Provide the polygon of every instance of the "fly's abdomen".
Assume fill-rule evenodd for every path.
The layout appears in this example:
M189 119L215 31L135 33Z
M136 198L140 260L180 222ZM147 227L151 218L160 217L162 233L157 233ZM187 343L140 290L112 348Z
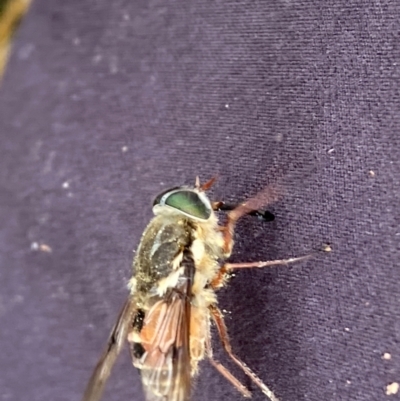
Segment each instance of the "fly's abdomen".
M190 374L189 333L189 320L190 306L186 295L190 286L190 280L182 280L177 288L173 289L165 296L156 300L146 314L141 330L131 335L133 360L135 366L140 370L147 401L185 401L189 399L190 387Z
M193 306L191 307L190 324L190 346L191 368L191 375L193 376L198 373L198 362L204 359L205 353L205 343L209 333L209 312L207 308L201 308Z

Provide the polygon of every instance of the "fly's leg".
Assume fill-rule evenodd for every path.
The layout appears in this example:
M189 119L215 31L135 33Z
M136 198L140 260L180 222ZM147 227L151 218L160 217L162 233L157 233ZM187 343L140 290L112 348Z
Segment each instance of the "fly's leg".
M234 231L236 224L239 219L245 215L253 213L258 212L260 208L271 203L279 198L279 189L272 186L269 186L262 191L254 197L239 205L232 210L228 213L226 225L222 229L224 242L223 251L226 257L230 256L233 246L233 239Z
M253 210L247 213L249 215L257 217L262 220L268 222L272 221L276 218L275 217L272 213L268 211L264 211L260 209L261 210ZM214 211L232 211L241 205L233 204L229 204L222 201L212 202L212 207Z
M210 284L211 287L215 290L219 289L219 288L223 287L227 280L227 275L228 271L225 267L225 265L223 265L219 270L217 274L212 280Z
M219 275L226 275L226 273L234 269L249 268L257 268L272 267L278 265L285 265L302 261L310 259L316 255L321 252L331 252L331 248L329 244L324 244L320 250L317 250L309 254L298 257L294 257L285 259L279 259L275 260L254 262L244 263L225 263L221 268L218 273L218 274L214 280L218 280Z
M226 257L228 257L231 253L233 245L233 238L234 230L237 220L246 214L248 215L255 216L264 221L273 221L276 217L270 212L259 209L260 204L256 202L256 197L247 202L239 205L228 204L222 201L212 202L212 207L214 211L229 211L226 226L220 226L219 229L223 234L224 240L224 245L223 250ZM267 194L267 198L273 198L273 190L270 195L267 191L263 191Z
M231 269L226 266L229 264L225 264L221 266L221 267L218 271L215 277L214 277L210 283L211 288L215 290L219 289L225 285L229 277L229 274Z
M234 269L245 268L257 268L270 267L278 265L284 265L306 260L314 256L314 254L310 254L302 256L285 259L280 259L268 261L264 261L245 263L225 263L219 271L225 270L225 274L229 271Z
M213 289L218 289L224 286L227 278L227 274L231 271L235 269L250 268L257 268L272 267L278 265L285 265L297 262L306 260L312 258L317 252L302 256L284 259L280 259L268 261L263 261L244 263L225 263L219 270L217 274L211 282L210 284ZM327 244L323 250L321 251L330 252L331 248Z
M281 259L269 261L264 261L245 263L225 263L219 270L217 274L211 282L211 288L217 289L224 285L226 280L226 276L231 270L241 268L257 268L270 267L274 266L294 263L300 261L306 260L312 257L314 254L304 255L304 256L285 259Z
M231 374L227 368L226 368L220 363L213 358L210 334L206 341L206 350L207 356L209 360L213 367L225 377L243 396L247 398L251 398L251 392L235 377Z
M233 354L232 349L223 316L221 312L217 306L211 305L209 308L210 311L217 328L222 345L225 350L230 357L244 372L261 390L271 401L279 401L277 397L274 394L262 381L247 365Z

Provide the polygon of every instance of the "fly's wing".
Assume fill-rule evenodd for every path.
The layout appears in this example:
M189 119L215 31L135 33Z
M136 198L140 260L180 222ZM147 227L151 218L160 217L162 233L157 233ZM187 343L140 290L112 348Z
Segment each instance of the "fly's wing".
M82 401L98 401L101 397L107 380L111 372L113 366L127 338L128 333L132 326L134 311L135 313L135 303L132 296L127 299L127 300L109 337L106 349L98 362L86 388Z
M191 286L190 279L185 279L184 284L172 290L167 297L156 302L147 313L140 334L141 342L144 352L138 361L134 361L136 366L140 367L146 401L188 401L190 397L191 380L191 371L189 345L190 301L190 294Z

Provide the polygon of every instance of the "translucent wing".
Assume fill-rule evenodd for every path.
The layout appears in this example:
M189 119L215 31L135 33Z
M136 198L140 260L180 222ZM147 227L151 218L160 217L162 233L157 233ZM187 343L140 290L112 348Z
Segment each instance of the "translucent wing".
M113 366L118 356L126 341L128 333L132 326L136 307L132 297L129 297L127 300L109 337L106 349L98 362L87 386L83 397L83 401L98 401L101 397L107 380L111 372Z
M190 298L191 280L183 277L181 283L177 288L171 289L170 293L163 299L156 301L146 315L140 334L141 342L144 352L138 360L134 360L134 365L140 368L144 390L147 401L188 401L190 397L190 386L191 372L189 346Z

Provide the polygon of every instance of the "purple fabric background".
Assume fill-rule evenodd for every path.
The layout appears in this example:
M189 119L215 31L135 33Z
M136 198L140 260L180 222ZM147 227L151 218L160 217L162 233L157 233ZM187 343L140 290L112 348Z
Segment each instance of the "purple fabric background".
M385 385L400 380L399 198L400 136L400 7L398 1L208 1L86 1L36 0L20 28L8 68L0 89L0 284L0 401L80 400L85 385L126 296L134 249L151 215L151 199L163 189L219 174L213 197L230 201L241 201L269 183L283 178L288 193L270 209L277 215L273 224L247 218L240 223L233 261L272 259L304 254L324 242L330 242L334 252L295 266L240 272L220 294L220 306L232 313L226 318L235 352L253 368L282 401L361 400L399 399L385 396ZM121 357L108 384L104 400L143 400L140 381L125 351ZM193 400L242 400L241 396L205 361L193 395ZM226 357L216 341L216 356L253 390L255 401L266 399ZM32 242L49 244L52 254L30 250ZM382 360L384 351L392 354L392 360Z

